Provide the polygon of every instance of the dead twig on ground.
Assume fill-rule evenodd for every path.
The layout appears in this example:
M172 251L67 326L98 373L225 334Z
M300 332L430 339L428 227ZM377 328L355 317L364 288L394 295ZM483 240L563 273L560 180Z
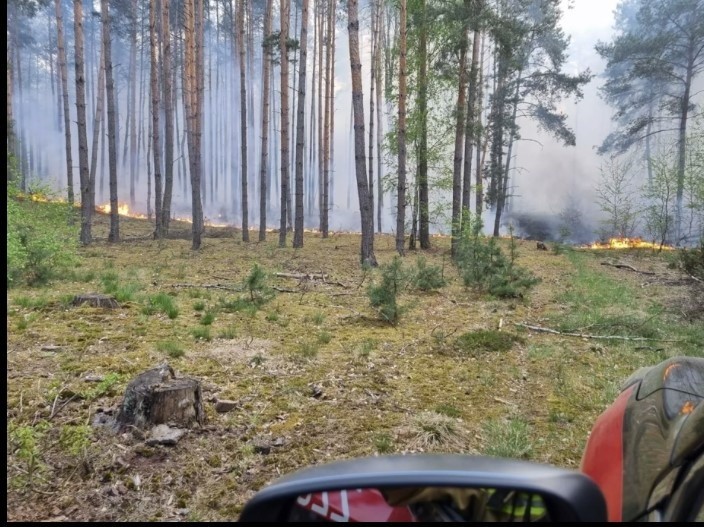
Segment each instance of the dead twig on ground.
M615 268L624 269L630 270L637 273L648 275L656 275L656 273L654 272L645 271L639 270L632 266L626 264L620 263L601 262L601 265L615 267Z
M680 342L680 340L639 337L635 337L616 335L610 335L606 336L602 335L595 335L579 333L562 332L554 329L538 326L520 323L514 323L515 326L522 327L533 331L565 336L575 337L588 339L615 340L638 341L648 341L671 342Z
M235 292L242 292L244 288L240 287L236 287L228 286L220 284L202 284L200 285L196 284L181 283L169 285L174 288L191 288L214 289L218 289Z

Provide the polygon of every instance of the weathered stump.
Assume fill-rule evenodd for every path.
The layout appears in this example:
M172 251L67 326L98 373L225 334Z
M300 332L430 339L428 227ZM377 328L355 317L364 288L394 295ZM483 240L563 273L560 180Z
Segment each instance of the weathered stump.
M128 384L120 410L117 417L117 424L121 426L132 425L142 429L165 423L173 424L179 426L190 426L195 422L202 426L205 422L205 413L203 407L201 386L198 380L186 377L176 378L173 370L168 363L140 374Z
M87 304L93 307L110 308L119 308L120 306L114 297L96 293L91 293L87 294L83 294L77 295L73 298L72 303L73 306L77 306Z
M537 244L537 250L540 250L547 251L548 249L547 245L545 243L538 241Z

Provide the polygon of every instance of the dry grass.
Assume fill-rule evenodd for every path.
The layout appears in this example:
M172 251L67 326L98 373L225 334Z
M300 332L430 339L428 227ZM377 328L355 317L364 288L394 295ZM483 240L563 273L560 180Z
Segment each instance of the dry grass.
M591 424L615 394L614 388L635 368L673 354L693 353L697 329L682 322L667 307L673 296L687 294L688 286L644 285L641 275L599 265L599 257L538 252L532 242L519 242L519 262L543 279L523 300L498 301L466 290L447 261L448 239L433 238L434 249L425 255L429 265L444 265L448 284L437 293L403 293L399 303L409 307L395 327L379 321L365 293L371 277L358 266L358 236L349 234L306 235L304 249L278 249L275 233L264 243L242 243L233 229L209 229L199 253L190 251L189 226L174 224L171 239L159 242L148 239L149 228L144 221L122 220L123 243L106 244L106 217L98 217L95 229L100 241L81 251L81 263L73 280L59 281L44 289L14 289L7 292L8 520L35 520L64 517L74 520L111 521L183 519L233 521L246 500L269 481L312 463L396 451L427 450L470 453L486 451L490 427L510 417L531 430L530 450L521 450L530 459L576 468ZM206 400L233 399L239 404L231 413L219 414L207 403L208 426L188 433L175 448L146 447L139 437L93 428L81 454L65 438L84 437L82 426L92 421L97 409L116 408L127 383L134 375L167 359L178 373L201 379ZM564 293L584 285L582 268L625 285L630 293L629 314L652 316L651 324L661 324L665 335L681 330L688 343L595 342L551 335L523 333L510 349L465 355L443 352L458 336L480 330L516 331L513 322L545 323L570 319L580 310ZM68 306L61 300L73 294L100 291L105 276L113 288L138 283L115 310ZM270 274L269 285L285 290L264 304L246 307L241 284L257 262ZM375 252L380 263L390 262L395 253L393 236L377 236ZM272 277L273 272L327 273L326 282ZM158 294L168 295L178 315L172 318L161 309L145 309ZM669 273L661 257L648 255L634 266ZM108 390L97 390L83 379L90 373L112 380ZM256 453L255 442L282 442L267 455ZM209 326L200 323L206 311L215 314ZM207 327L212 341L193 338ZM30 484L25 476L32 458L34 476ZM185 353L169 355L162 342Z

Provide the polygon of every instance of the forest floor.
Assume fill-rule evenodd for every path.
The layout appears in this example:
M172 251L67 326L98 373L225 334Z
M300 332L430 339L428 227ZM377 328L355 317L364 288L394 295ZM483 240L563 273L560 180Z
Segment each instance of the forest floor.
M516 457L577 469L593 421L617 395L619 385L636 369L676 355L704 355L704 322L695 302L704 296L703 286L670 266L674 252L568 250L560 253L536 250L536 242L518 240L518 262L542 279L523 299L501 300L464 288L448 256L449 239L432 238L433 249L423 253L429 264L442 266L447 286L433 293L404 292L399 300L405 310L396 326L383 322L370 304L365 290L380 272L363 270L358 264L359 236L334 233L327 239L307 232L304 249L276 248L278 233L270 233L266 242L243 243L234 229L209 228L200 252L190 251L190 224L173 223L170 240L152 241L147 221L121 218L123 242L107 244L107 215L95 219L96 244L80 249L80 263L72 273L44 288L14 288L7 291L7 519L13 521L64 520L109 521L164 520L235 520L244 504L259 489L280 476L310 465L345 458L397 452L460 452ZM208 424L191 430L174 446L148 446L141 431L118 433L92 425L97 412L117 411L127 383L142 371L168 361L177 374L202 381ZM276 296L257 308L238 290L256 262L267 272ZM110 291L119 298L119 309L70 306L75 294ZM535 332L516 325L522 323L594 335L653 339L649 340L594 339ZM380 264L389 262L395 254L393 236L378 235L374 248ZM483 330L515 336L502 351L472 336ZM276 277L274 273L325 274L325 280ZM236 403L228 413L216 413L213 401L227 399ZM600 264L617 261L631 266L637 271ZM403 266L415 266L416 253L410 252ZM468 333L470 346L457 346Z

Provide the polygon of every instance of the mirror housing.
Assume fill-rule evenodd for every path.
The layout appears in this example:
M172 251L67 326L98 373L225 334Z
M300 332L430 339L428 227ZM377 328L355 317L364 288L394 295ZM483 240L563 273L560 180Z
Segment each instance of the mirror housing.
M381 456L342 461L304 469L276 481L256 494L245 506L239 518L240 522L286 522L297 499L308 494L355 489L384 489L404 487L439 487L504 489L536 494L542 497L549 512L551 522L606 521L607 515L605 499L596 484L587 476L575 471L529 462L479 456L422 454Z

